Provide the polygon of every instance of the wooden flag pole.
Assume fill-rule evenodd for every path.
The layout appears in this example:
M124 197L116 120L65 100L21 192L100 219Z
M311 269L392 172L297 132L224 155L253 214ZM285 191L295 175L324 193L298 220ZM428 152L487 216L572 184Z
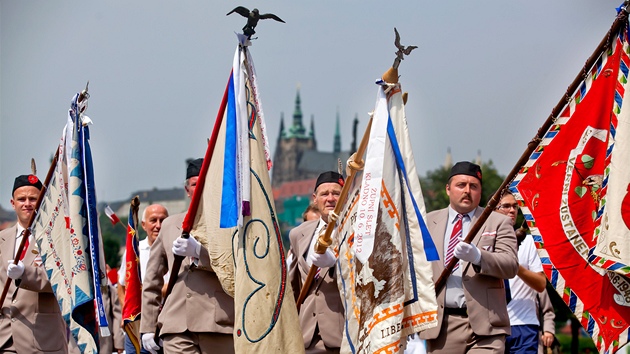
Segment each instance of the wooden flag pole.
M550 115L544 123L538 130L537 135L529 142L527 147L511 171L498 189L488 202L486 207L480 217L470 230L463 242L470 244L489 216L496 208L503 192L513 180L534 151L548 130L555 123L557 115L561 114L562 110L571 100L572 95L578 88L581 83L589 74L590 70L604 51L610 48L613 39L616 34L627 21L628 17L627 7L629 1L626 0L616 19L607 33L593 53L586 62L581 72L570 85L565 94L554 108ZM445 268L435 283L435 290L437 295L441 291L459 259L454 256Z
M350 165L351 171L345 182L333 212L329 213L329 221L324 233L320 234L315 246L315 251L320 254L325 253L327 248L332 244L332 233L336 225L336 220L344 205L348 194L356 175L356 171L362 170L364 165L363 156L367 148L372 122L372 118L370 118L358 149ZM302 287L298 298L296 302L298 312L309 291L317 271L318 266L312 265L305 281Z

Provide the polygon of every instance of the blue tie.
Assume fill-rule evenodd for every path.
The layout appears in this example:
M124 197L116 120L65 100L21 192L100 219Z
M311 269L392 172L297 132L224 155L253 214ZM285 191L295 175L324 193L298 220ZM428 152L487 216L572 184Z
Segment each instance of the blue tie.
M506 300L506 304L508 304L512 299L510 287L508 279L504 279L505 292Z

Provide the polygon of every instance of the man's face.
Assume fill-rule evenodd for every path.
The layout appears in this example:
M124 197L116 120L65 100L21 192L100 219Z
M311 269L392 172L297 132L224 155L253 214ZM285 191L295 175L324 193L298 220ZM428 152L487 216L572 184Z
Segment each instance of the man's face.
M185 188L187 195L190 199L193 195L197 184L198 177L196 176L189 178L186 183Z
M158 236L161 228L162 222L168 215L167 210L163 206L159 205L151 205L147 207L145 217L143 221L141 222L142 228L146 231L148 239L149 245L152 245Z
M30 217L34 211L36 202L40 192L38 188L31 186L23 186L16 189L13 194L13 198L11 200L11 204L17 215L18 221L24 228L28 227L28 222Z
M313 194L314 204L316 205L320 212L324 221L328 222L328 216L329 212L334 210L338 199L341 192L342 188L339 184L332 182L328 183L323 183L318 186L316 190Z
M518 205L515 198L512 194L505 194L501 199L499 204L497 208L497 211L502 214L509 216L512 220L512 224L515 223L518 211Z
M461 214L465 214L475 209L479 205L481 197L481 182L475 177L467 175L456 175L451 178L450 183L446 185L446 192L449 197L450 205L454 210Z

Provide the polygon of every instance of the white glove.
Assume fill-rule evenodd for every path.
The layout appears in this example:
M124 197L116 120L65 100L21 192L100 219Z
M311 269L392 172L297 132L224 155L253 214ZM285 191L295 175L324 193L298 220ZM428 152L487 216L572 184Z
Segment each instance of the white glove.
M191 236L186 239L179 237L173 242L172 253L179 256L199 258L201 249L201 244L193 237Z
M465 261L470 262L476 265L480 265L481 257L481 253L479 249L473 244L465 243L464 238L460 236L459 238L459 242L453 251L453 255L461 260Z
M8 261L7 275L8 277L16 280L21 278L24 272L24 265L22 261L18 261L18 263L17 264L13 264L14 260L9 260L11 261Z
M312 265L322 268L326 268L334 266L335 262L336 262L336 258L333 252L328 248L325 253L321 254L314 252L309 255L309 260Z
M154 340L154 333L145 333L141 335L142 346L143 348L153 354L157 354L157 352L161 347L163 343L163 342L160 338L160 342L158 345Z

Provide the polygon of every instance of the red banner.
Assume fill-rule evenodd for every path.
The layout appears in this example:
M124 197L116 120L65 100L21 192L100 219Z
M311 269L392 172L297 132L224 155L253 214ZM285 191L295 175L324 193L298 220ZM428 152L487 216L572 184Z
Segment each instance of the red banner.
M521 170L511 188L519 200L526 219L535 238L547 277L592 337L600 352L614 351L627 342L630 317L630 283L627 278L599 267L589 261L590 254L597 243L598 228L602 225L602 210L605 204L606 178L606 169L617 122L617 114L620 110L627 80L629 59L627 53L628 44L626 40L618 38L612 52L606 53L599 59L554 125L550 128L527 164Z

